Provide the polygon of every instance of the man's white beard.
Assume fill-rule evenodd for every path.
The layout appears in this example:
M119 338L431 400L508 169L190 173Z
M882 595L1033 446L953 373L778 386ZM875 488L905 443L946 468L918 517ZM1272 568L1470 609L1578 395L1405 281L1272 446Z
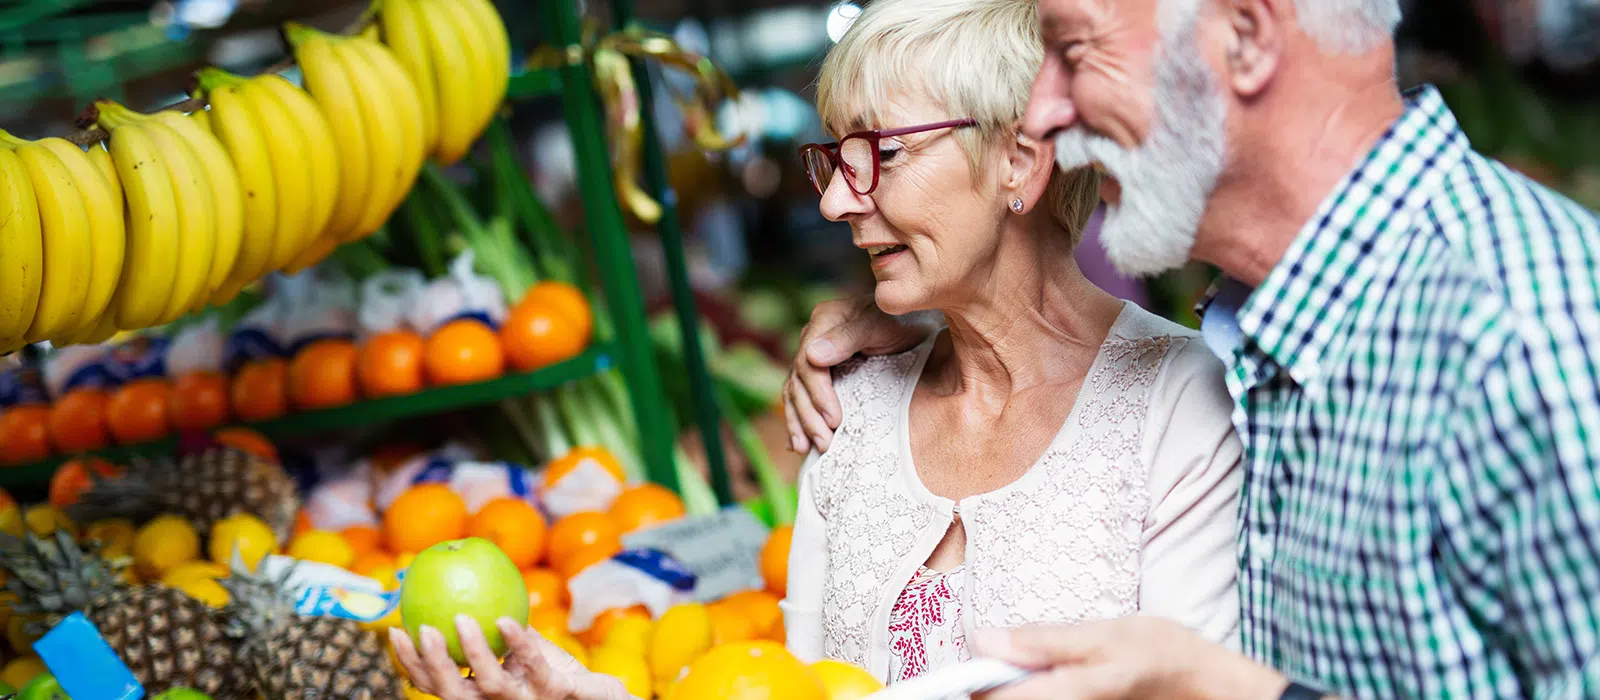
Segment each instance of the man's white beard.
M1098 162L1121 186L1120 204L1108 205L1099 236L1111 263L1125 275L1148 276L1184 266L1189 257L1205 207L1223 168L1225 102L1215 79L1195 43L1192 15L1163 33L1160 52L1156 59L1153 120L1143 143L1133 151L1080 125L1058 135L1056 160L1064 172Z

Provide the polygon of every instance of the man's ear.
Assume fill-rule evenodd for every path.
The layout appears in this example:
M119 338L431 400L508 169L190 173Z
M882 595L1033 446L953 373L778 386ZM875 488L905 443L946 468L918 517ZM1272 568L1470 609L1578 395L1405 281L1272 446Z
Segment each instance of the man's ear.
M1019 129L1016 133L1015 140L1011 153L1008 172L1004 186L1009 207L1013 198L1019 198L1023 203L1022 213L1030 212L1044 196L1051 177L1056 167L1054 142L1048 141L1039 141L1023 133Z
M1231 89L1241 97L1252 97L1264 90L1274 77L1284 46L1285 31L1294 20L1289 0L1225 0L1221 5L1229 26L1226 59L1227 78Z

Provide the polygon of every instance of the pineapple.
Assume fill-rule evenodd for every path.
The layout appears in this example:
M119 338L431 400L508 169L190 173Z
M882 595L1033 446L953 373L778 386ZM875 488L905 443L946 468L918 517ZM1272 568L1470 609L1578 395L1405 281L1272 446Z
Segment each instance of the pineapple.
M236 555L231 576L221 582L229 593L230 603L224 608L230 635L239 641L238 654L241 661L251 671L261 695L269 700L385 700L405 697L404 683L384 640L354 620L320 616L300 616L294 611L295 593L288 583L295 567L289 566L275 579L246 571Z
M235 513L246 512L260 517L271 526L280 542L289 541L299 503L296 483L280 466L239 449L223 446L212 446L200 452L184 456L174 464L170 458L158 460L134 459L123 477L98 480L68 512L78 522L89 522L116 517L142 522L163 513L178 514L191 521L203 539L207 537L213 524Z
M236 664L226 629L214 610L174 589L157 584L129 585L120 572L127 562L103 560L96 551L85 552L65 533L57 532L52 540L29 535L26 541L0 535L0 568L9 574L7 586L18 598L12 609L18 616L38 616L28 633L36 637L68 614L81 611L151 694L175 687L192 687L220 700L252 698L250 676Z

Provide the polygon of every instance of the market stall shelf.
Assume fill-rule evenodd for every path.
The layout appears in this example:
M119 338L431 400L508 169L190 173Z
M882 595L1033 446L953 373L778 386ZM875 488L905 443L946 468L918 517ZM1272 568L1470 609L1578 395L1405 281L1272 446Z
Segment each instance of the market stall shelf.
M237 424L253 429L274 440L338 431L494 403L504 399L548 391L571 381L591 376L610 369L613 363L612 348L598 343L575 358L531 372L509 374L485 382L429 388L413 394L363 400L334 408L296 412L271 420ZM0 468L0 487L25 492L29 489L42 489L60 464L79 455L61 455L50 459L13 467ZM176 437L157 441L113 447L91 453L116 463L136 455L171 453L177 445Z

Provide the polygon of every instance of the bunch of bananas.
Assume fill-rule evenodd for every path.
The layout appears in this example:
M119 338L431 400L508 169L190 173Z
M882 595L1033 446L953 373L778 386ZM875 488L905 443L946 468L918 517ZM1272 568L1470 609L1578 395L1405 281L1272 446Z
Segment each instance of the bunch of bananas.
M422 103L425 145L435 161L448 166L464 156L489 123L506 94L510 73L510 45L504 23L490 0L383 0L377 10L383 38L410 76Z
M415 85L393 53L369 32L356 36L342 36L291 23L284 28L309 91L331 127L339 174L338 193L326 231L334 243L354 241L377 230L409 192L427 155L423 107Z

